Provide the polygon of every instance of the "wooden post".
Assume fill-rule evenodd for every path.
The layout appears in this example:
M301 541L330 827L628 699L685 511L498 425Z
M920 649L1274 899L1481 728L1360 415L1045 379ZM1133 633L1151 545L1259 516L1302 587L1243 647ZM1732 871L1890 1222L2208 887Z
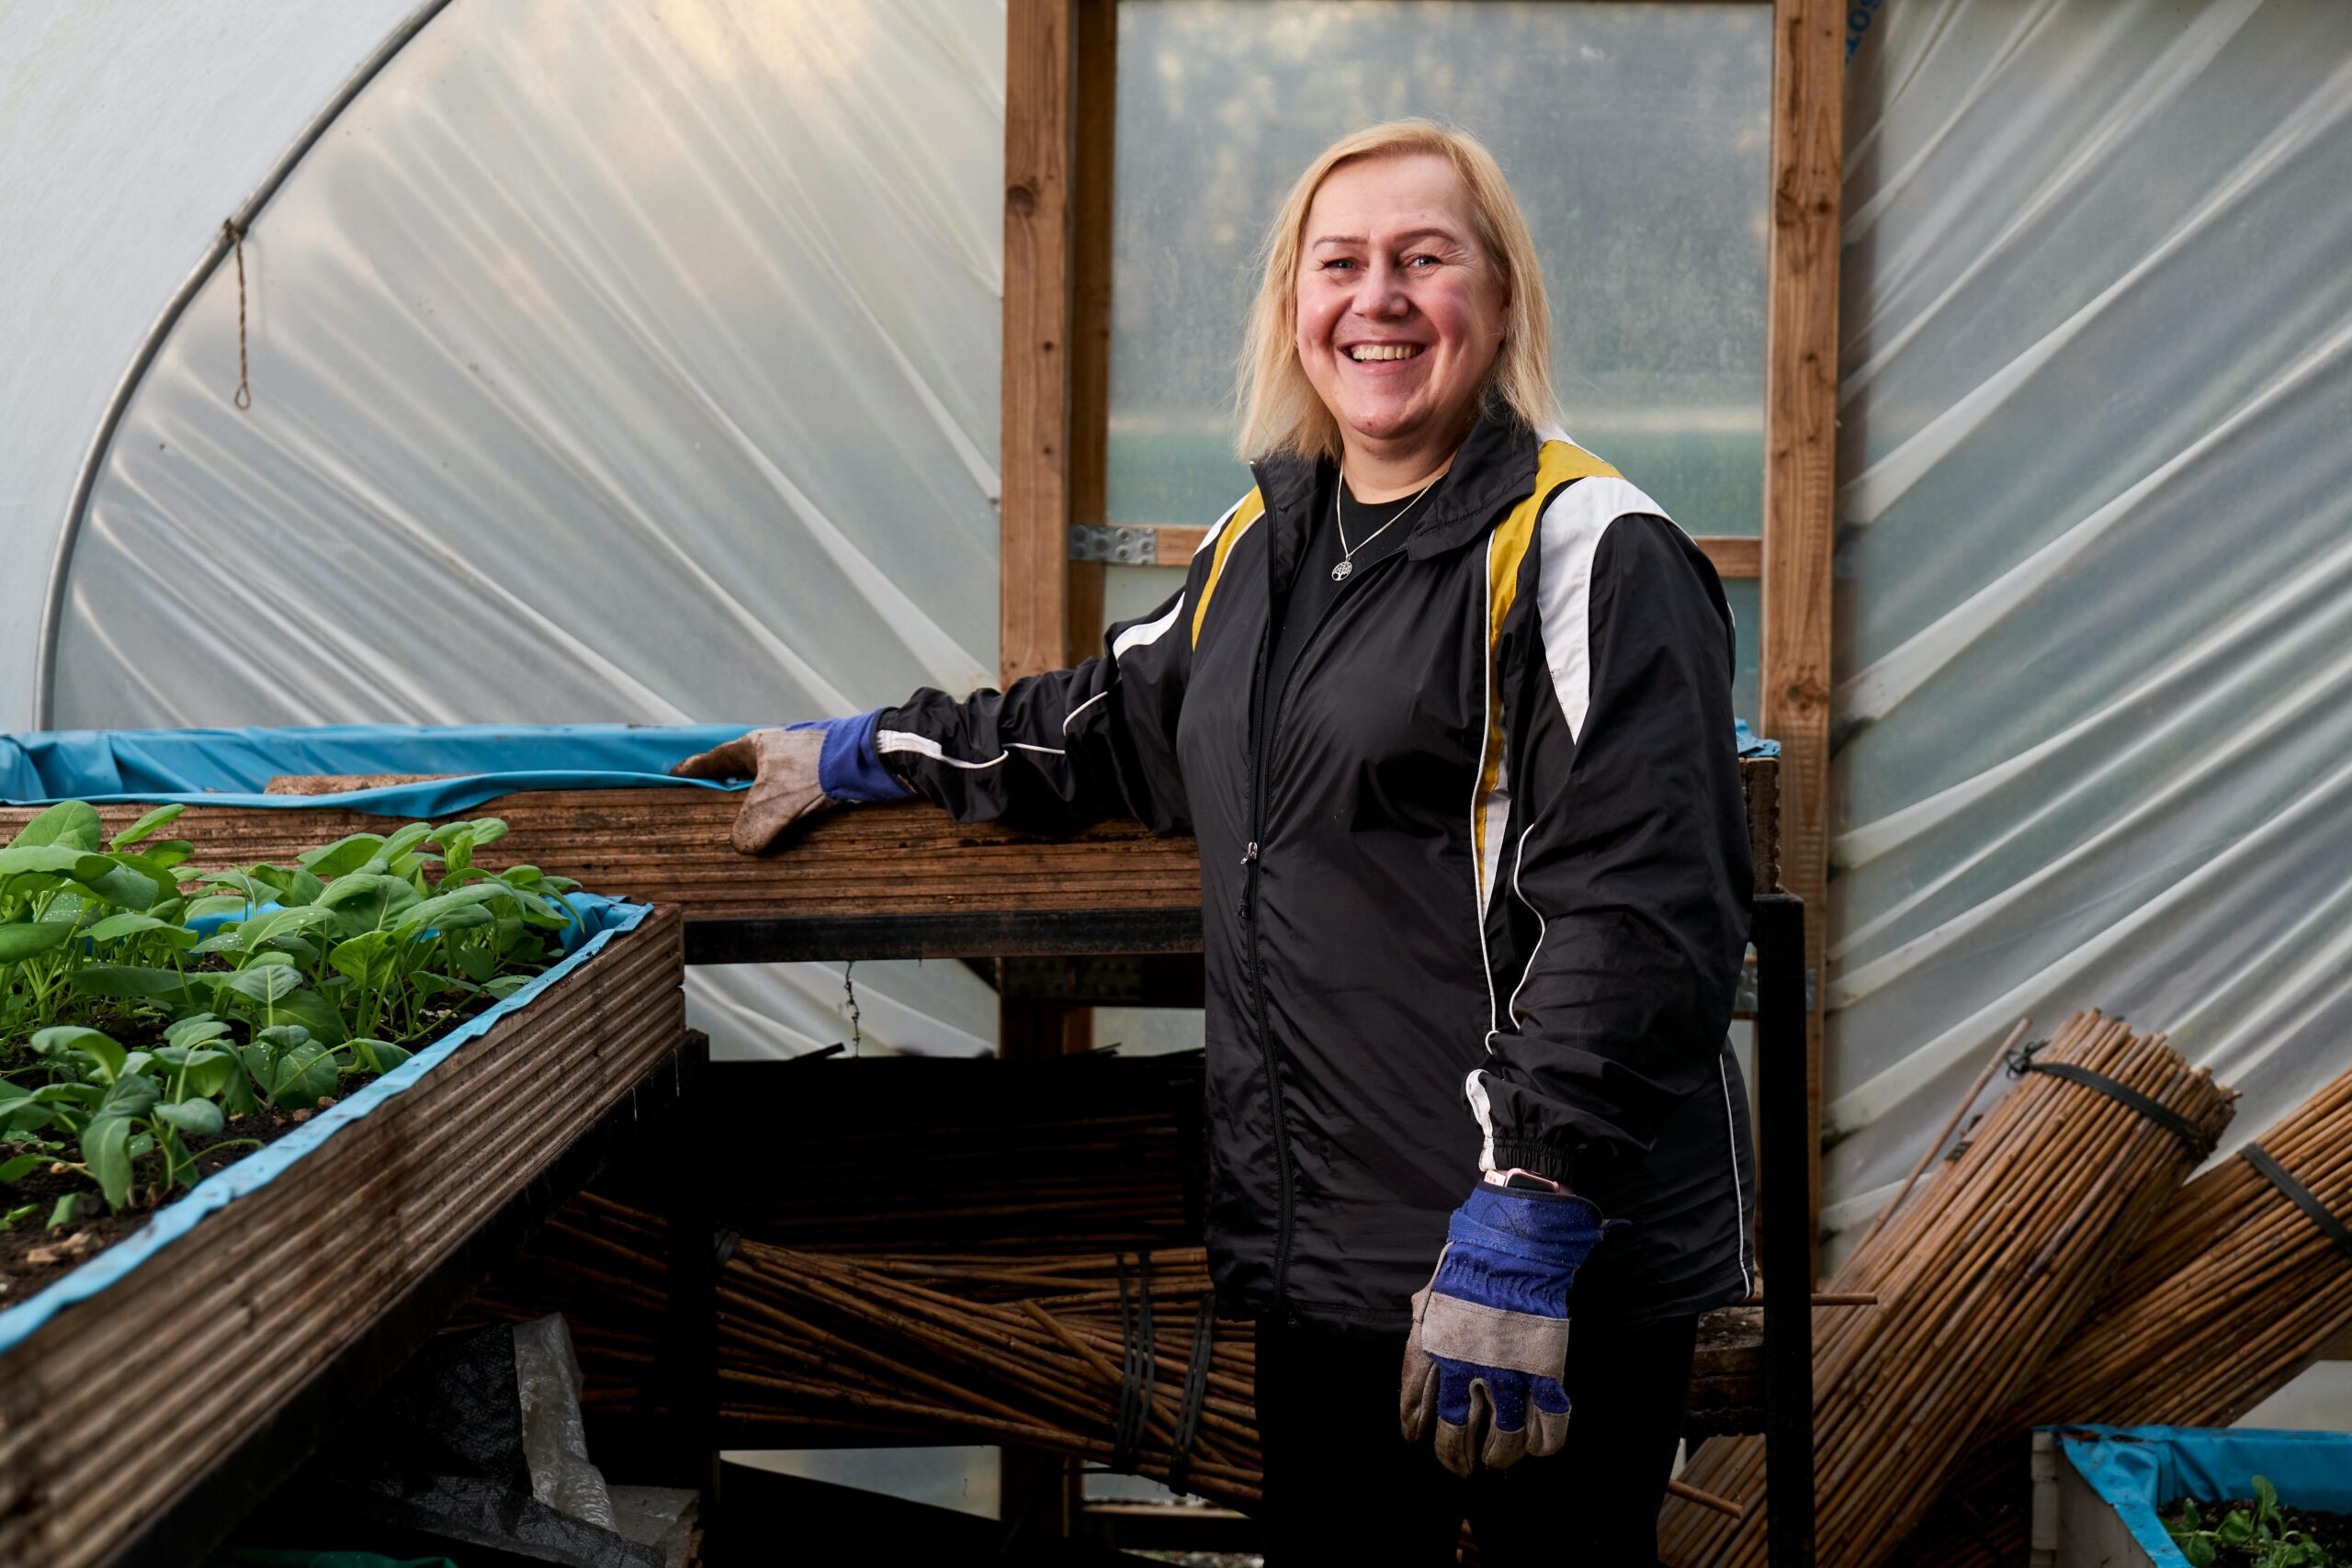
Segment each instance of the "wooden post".
M1072 228L1073 320L1071 333L1069 520L1076 525L1101 526L1108 521L1107 442L1112 324L1113 201L1116 78L1116 0L1078 0L1074 92L1075 142L1072 164ZM1106 567L1101 562L1068 563L1067 661L1072 664L1101 650Z
M1770 244L1760 720L1764 733L1782 742L1782 877L1788 887L1814 910L1826 910L1835 425L1843 74L1842 9L1826 0L1775 0L1771 224ZM1809 1207L1818 1224L1821 1024L1816 1005L1808 1025ZM1805 962L1819 972L1826 920L1807 920Z
M1067 638L1072 305L1070 174L1074 119L1072 77L1075 0L1009 0L1007 44L1001 495L1001 678L1004 682L1064 665Z

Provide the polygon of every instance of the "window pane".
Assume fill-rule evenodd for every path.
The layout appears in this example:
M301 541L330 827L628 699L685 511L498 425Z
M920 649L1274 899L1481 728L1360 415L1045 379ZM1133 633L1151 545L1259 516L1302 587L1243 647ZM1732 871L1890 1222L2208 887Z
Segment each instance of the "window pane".
M1762 623L1760 581L1755 579L1725 580L1723 585L1736 625L1733 700L1733 714L1761 732L1758 713L1760 651Z
M1542 256L1555 316L1555 375L1572 434L1641 485L1693 534L1757 534L1760 523L1771 7L1755 4L1505 3L1422 4L1399 0L1126 0L1119 6L1110 512L1115 522L1204 525L1248 489L1247 474L1231 457L1231 385L1257 240L1291 181L1330 140L1377 120L1415 113L1460 124L1495 151L1526 211Z

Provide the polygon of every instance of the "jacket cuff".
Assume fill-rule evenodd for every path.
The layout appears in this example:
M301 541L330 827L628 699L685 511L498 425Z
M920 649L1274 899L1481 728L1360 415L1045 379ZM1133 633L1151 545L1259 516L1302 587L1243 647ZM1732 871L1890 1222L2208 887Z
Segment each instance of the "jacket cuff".
M1568 1152L1553 1145L1530 1140L1513 1139L1498 1136L1494 1143L1493 1168L1499 1170L1521 1168L1558 1182L1574 1190L1573 1160Z
M875 739L881 709L860 716L813 721L788 727L795 729L820 728L825 733L819 763L819 784L827 800L838 803L876 804L902 800L913 793L881 762Z

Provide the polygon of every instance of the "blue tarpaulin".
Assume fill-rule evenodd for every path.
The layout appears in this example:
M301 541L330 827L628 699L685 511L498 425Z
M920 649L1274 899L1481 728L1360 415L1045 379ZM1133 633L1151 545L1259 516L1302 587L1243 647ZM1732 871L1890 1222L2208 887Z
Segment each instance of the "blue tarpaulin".
M743 734L750 725L603 725L415 727L350 725L305 728L42 732L0 737L0 803L31 806L77 799L94 804L172 802L266 807L335 807L400 818L441 818L517 791L628 787L740 788L670 778L669 766ZM433 780L323 796L269 795L262 793L276 775L448 774ZM1778 742L1756 738L1743 722L1736 724L1736 742L1744 757L1778 755Z
M2352 1434L2306 1431L2157 1427L2052 1427L2079 1474L2116 1510L2135 1540L2157 1563L2187 1568L2187 1559L2173 1544L2158 1516L2159 1506L2183 1496L2218 1501L2253 1496L2253 1476L2267 1477L2287 1506L2352 1513Z
M447 817L517 790L666 786L681 788L730 787L670 778L666 770L681 760L742 735L750 725L599 725L421 727L348 725L303 728L42 732L0 737L0 802L35 806L71 799L98 804L138 801L284 807L333 806L405 819ZM329 796L269 795L263 793L273 776L381 773L452 775Z

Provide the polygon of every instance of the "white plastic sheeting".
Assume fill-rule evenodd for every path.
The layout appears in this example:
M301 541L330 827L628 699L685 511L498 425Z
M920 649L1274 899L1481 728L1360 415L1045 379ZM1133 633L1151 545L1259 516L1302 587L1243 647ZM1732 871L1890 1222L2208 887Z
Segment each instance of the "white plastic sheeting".
M237 268L224 264L179 321L125 413L74 551L57 662L55 723L106 728L221 723L789 720L894 702L920 683L967 690L994 669L1003 7L963 0L585 7L557 0L458 0L389 64L290 176L244 243L251 411L236 409L240 311ZM791 1051L842 1036L839 971L702 971L697 1013L722 1041ZM928 1049L985 1049L991 996L960 965L868 965L861 1000L869 1038Z
M344 80L413 9L416 0L338 0L332 6L288 6L282 0L10 0L0 11L0 169L4 169L10 221L0 231L0 323L9 363L0 397L0 547L9 569L0 572L0 728L23 730L33 722L33 669L46 575L78 468L115 388L151 324L218 231Z
M2352 1060L2352 7L2326 0L1900 0L1883 8L1849 78L1844 275L1831 950L1825 1225L1867 1222L2014 1018L2098 1006L2157 1029L2244 1094L2232 1142L2249 1137Z

